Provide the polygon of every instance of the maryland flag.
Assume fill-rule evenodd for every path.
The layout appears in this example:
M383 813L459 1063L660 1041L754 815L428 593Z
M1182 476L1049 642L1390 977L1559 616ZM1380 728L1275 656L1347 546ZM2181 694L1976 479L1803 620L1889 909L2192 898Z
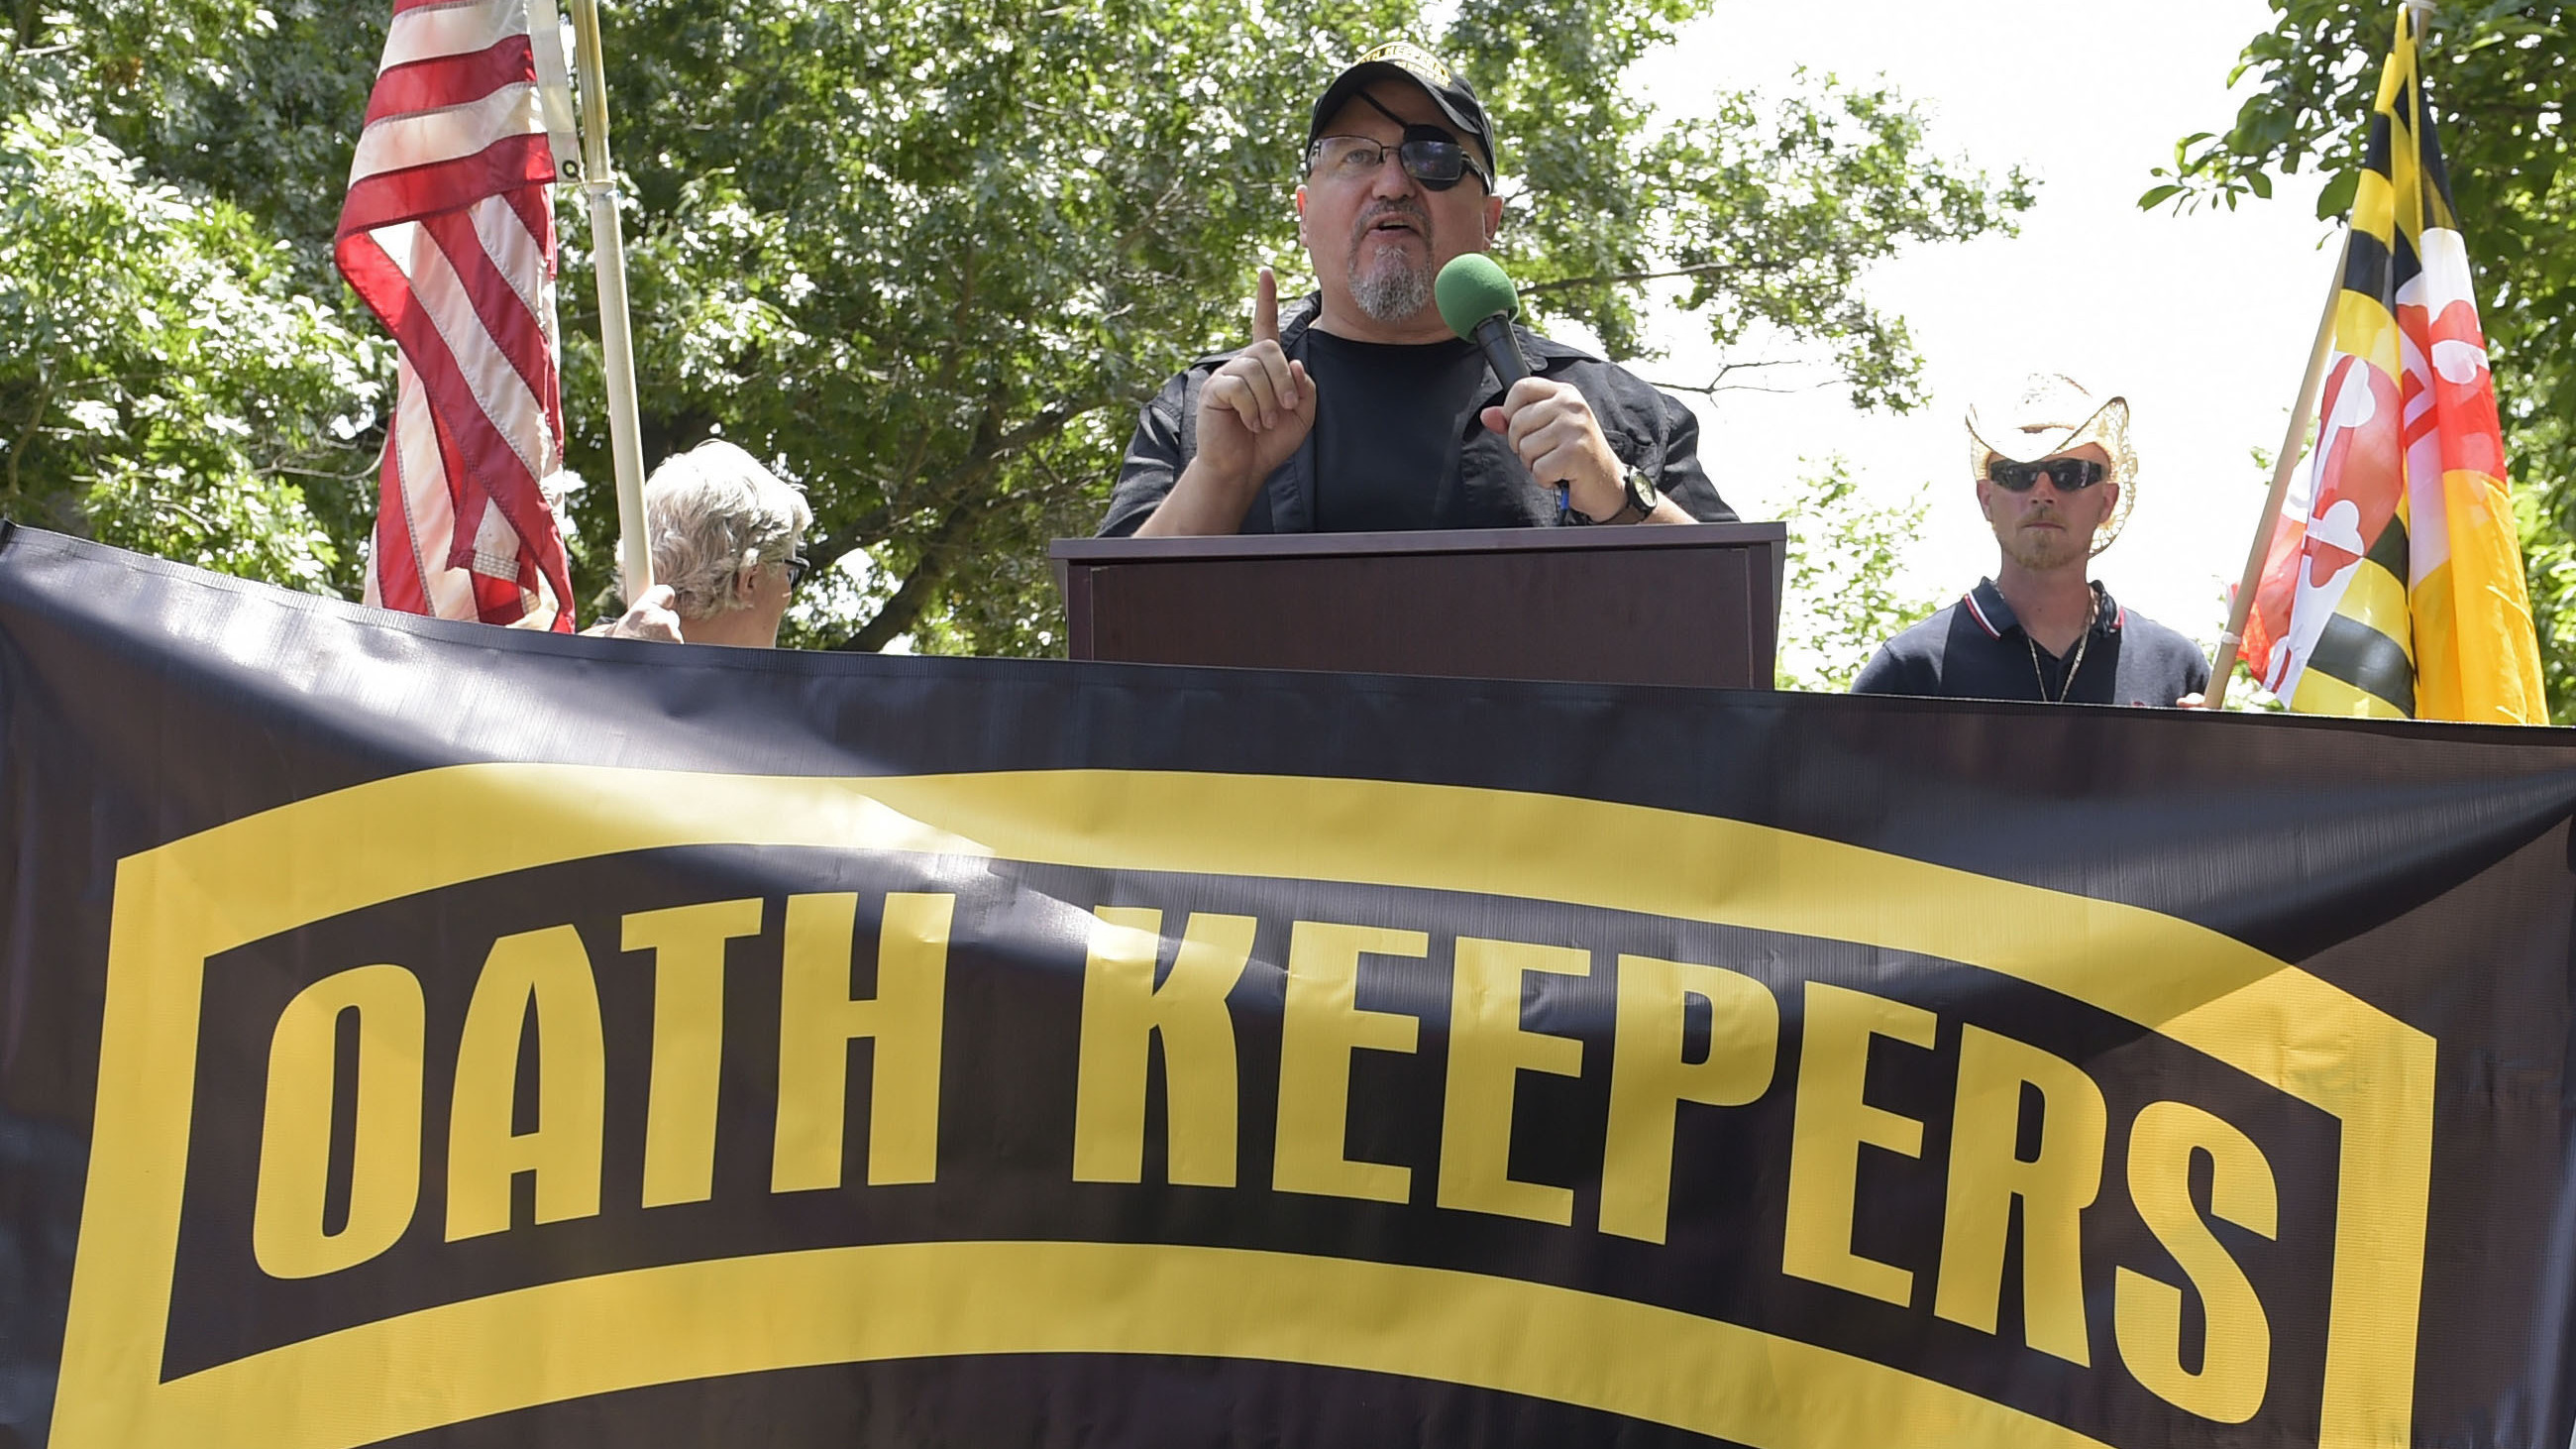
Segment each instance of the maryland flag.
M2245 632L2241 654L2257 679L2297 711L2321 714L2545 724L2548 712L2508 491L2497 410L2462 237L2419 70L2417 19L2409 5L2401 13L2368 132L2311 472L2285 501Z

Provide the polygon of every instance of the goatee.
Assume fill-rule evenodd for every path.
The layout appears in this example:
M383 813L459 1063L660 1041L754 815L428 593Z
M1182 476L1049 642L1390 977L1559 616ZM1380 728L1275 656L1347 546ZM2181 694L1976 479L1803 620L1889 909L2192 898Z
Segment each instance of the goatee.
M1413 225L1426 254L1432 246L1432 225L1426 209L1403 199L1375 205L1360 217L1353 233L1349 276L1354 302L1366 316L1383 323L1408 322L1432 302L1436 278L1427 256L1418 262L1402 244L1391 244L1378 254L1375 263L1363 273L1360 258L1366 239L1378 223L1390 216L1404 217Z
M1377 264L1363 275L1355 266L1351 280L1353 300L1363 313L1378 322L1392 323L1407 321L1419 313L1432 299L1435 277L1427 262L1418 262L1400 253L1390 252L1382 256Z

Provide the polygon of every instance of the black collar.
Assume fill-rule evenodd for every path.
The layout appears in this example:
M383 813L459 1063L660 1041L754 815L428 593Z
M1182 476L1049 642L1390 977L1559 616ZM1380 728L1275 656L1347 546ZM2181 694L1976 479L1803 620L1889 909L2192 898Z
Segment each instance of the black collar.
M1991 579L1982 580L1962 598L1962 604L1973 620L1991 637L2000 639L2023 631L2017 616ZM2092 632L2106 635L2118 633L2125 622L2125 611L2097 579L2089 584L2097 598Z

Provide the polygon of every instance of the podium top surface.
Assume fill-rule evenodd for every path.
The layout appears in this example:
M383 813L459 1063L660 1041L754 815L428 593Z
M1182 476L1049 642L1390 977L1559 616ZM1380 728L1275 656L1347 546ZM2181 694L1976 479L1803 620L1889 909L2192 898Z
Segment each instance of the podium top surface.
M1050 545L1050 558L1064 564L1136 563L1165 560L1267 559L1322 556L1476 554L1621 549L1702 548L1785 542L1786 525L1780 521L1586 527L1555 527L1355 533L1248 534L1176 537L1056 539Z
M1065 599L1069 659L1739 688L1768 686L1773 678L1785 524L1713 524L1058 540L1050 557Z

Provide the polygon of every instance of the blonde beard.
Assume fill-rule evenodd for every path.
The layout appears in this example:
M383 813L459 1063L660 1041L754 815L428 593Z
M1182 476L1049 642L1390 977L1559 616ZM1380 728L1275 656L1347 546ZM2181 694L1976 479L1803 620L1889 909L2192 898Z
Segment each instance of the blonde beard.
M2070 526L2052 539L2045 535L2026 537L2017 530L1999 538L2003 553L2013 562L2032 572L2047 572L2085 563L2091 557L2092 532L2079 536Z

